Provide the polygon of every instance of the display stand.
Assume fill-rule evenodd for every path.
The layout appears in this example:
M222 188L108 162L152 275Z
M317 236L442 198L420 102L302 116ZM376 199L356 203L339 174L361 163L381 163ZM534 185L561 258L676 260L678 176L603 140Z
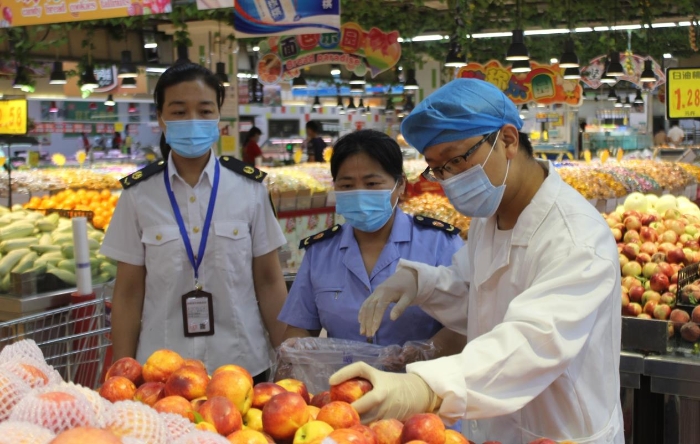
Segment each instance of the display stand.
M38 146L39 142L36 138L25 136L2 136L0 139L0 144L7 145L6 158L4 167L8 173L8 196L7 207L9 208L13 206L12 179L11 175L12 167L12 145L23 145Z

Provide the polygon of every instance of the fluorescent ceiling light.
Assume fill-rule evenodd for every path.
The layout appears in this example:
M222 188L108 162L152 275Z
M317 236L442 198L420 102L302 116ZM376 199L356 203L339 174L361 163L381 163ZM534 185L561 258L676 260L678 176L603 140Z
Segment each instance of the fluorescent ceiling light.
M609 27L605 26L596 26L598 27L594 27L594 30L598 32L608 31L609 29Z
M632 24L630 25L622 25L614 26L613 25L612 30L633 30L640 29L642 28L641 24Z
M550 64L556 64L560 61L556 58L551 58L550 60Z
M667 23L654 23L651 25L653 29L654 28L661 28L676 27L676 24L671 22Z
M412 41L416 42L429 41L434 41L443 40L443 36L441 35L419 35L421 36L416 36L412 38Z
M579 33L592 32L593 30L593 28L589 27L582 27L578 28L575 28L575 32Z
M491 38L506 37L510 37L512 36L512 32L493 32L491 33L482 33L472 34L471 37L475 39L484 38Z
M683 22L679 22L678 25L680 27L686 27L691 26L692 23L689 21L681 21Z
M397 40L397 42L401 43L404 42L404 39L400 37L398 37Z
M145 71L147 72L154 73L164 73L167 69L168 68L154 67L146 67Z
M254 52L258 52L260 49L260 47L258 46L253 46L252 49Z
M144 46L145 49L154 49L158 47L158 45L156 42L153 42L149 43L145 43Z
M664 55L663 53L663 58L668 59L674 58L672 57L674 56L670 53L665 53Z
M562 34L566 34L570 33L570 29L542 29L540 30L526 30L524 31L524 35L528 36L529 35L547 35Z

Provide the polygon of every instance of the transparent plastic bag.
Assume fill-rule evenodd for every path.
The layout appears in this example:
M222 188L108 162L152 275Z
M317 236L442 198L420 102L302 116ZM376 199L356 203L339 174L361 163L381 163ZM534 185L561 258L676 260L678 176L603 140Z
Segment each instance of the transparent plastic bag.
M432 359L437 355L438 350L431 341L413 341L405 343L403 347L397 345L383 346L355 341L330 338L293 338L284 342L277 351L277 357L273 380L278 380L290 378L297 379L305 382L310 393L316 394L329 389L328 381L331 375L343 367L356 362L364 362L378 369L393 372L405 372L406 365L414 362Z

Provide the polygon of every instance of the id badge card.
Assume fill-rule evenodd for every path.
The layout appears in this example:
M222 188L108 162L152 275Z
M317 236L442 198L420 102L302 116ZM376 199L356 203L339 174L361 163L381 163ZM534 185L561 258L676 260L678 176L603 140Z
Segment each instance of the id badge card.
M214 321L212 297L211 293L206 292L199 290L195 290L182 296L183 329L185 337L206 336L214 334Z

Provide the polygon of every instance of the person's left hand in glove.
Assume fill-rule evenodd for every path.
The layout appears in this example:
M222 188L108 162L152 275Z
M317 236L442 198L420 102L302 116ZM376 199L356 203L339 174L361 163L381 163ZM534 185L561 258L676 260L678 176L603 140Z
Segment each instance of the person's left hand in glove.
M332 375L329 381L331 385L337 385L347 380L358 377L369 380L374 388L352 404L361 416L363 423L370 423L376 420L392 418L404 421L414 414L423 413L432 413L440 406L441 400L419 376L414 374L387 373L376 369L363 362L358 362L344 368Z

